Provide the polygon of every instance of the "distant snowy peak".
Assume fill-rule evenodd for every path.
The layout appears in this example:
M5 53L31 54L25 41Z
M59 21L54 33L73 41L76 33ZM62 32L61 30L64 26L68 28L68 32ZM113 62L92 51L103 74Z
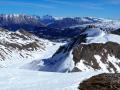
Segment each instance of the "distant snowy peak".
M40 26L38 27L43 26L45 25L41 22L40 17L36 16L33 16L21 14L0 14L0 27L4 27L8 29L15 27L13 28L21 27L19 28L24 27L28 27L28 26L32 27L32 26L36 27Z
M99 23L97 23L93 24L100 28L104 28L102 29L106 28L111 29L112 30L113 28L113 30L116 29L120 28L120 20L104 20L103 22Z
M43 20L51 20L56 19L54 17L49 15L46 15L40 18Z
M92 17L58 17L54 16L56 17L50 15L40 16L42 17L34 15L17 14L0 14L0 26L3 27L8 28L6 29L10 29L12 28L13 30L13 26L18 29L19 28L26 28L26 27L29 29L33 28L32 29L40 27L47 27L45 26L52 28L58 28L60 29L73 27L78 26L79 28L79 25L92 24L93 24L99 27L108 28L115 28L115 29L119 27L120 27L120 20L112 20L100 18ZM27 27L32 27L30 28Z
M87 17L64 17L64 18L57 20L54 22L48 25L48 27L61 28L68 28L78 25L89 24L93 23L97 23L100 22L98 23L102 22L102 20L98 18L97 20L97 18Z
M17 17L15 18L19 17L23 17L34 18L38 19L40 17L38 16L32 15L20 14L0 14L1 17L12 18L13 18Z

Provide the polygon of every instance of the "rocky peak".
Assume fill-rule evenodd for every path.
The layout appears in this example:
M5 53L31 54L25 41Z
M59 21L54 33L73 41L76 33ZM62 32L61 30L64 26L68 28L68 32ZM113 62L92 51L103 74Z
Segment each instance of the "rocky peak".
M112 31L110 32L113 34L120 35L120 27L119 29Z
M102 73L104 74L97 75L90 78L86 80L81 83L80 84L78 88L80 89L78 90L120 90L120 74L118 73Z
M108 42L104 44L100 43L84 44L80 44L73 49L73 60L75 61L76 67L78 67L81 71L88 70L90 68L94 70L101 70L105 71L103 70L110 72L119 72L120 65L120 45L116 43L110 42ZM82 63L84 66L85 67L80 67L81 65ZM117 68L118 66L119 68Z

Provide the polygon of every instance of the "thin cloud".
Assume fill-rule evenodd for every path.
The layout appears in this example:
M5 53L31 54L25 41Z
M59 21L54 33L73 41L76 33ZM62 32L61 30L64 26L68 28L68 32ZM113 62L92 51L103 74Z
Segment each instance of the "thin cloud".
M94 3L88 2L72 2L68 1L56 0L44 0L46 1L57 4L67 5L71 6L75 6L88 9L103 9L103 6L102 8L103 4Z
M17 2L11 1L13 2L9 1L0 1L0 5L12 5L25 6L31 7L44 8L48 9L53 8L55 7L51 6L40 4L33 3L25 2Z
M120 0L105 0L110 4L117 4L115 5L120 4Z

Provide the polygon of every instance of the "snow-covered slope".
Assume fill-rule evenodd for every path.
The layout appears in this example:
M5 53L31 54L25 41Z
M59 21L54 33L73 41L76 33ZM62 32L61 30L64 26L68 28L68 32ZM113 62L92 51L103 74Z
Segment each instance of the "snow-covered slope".
M120 36L118 35L113 34L109 34L106 32L99 29L101 28L89 28L91 29L87 29L84 33L81 34L87 34L87 36L86 40L87 38L86 43L90 44L91 43L105 43L111 41L112 42L119 43L120 45Z
M96 23L95 25L100 28L105 28L112 29L116 29L120 28L120 20L106 20L108 21L105 20L101 23Z
M1 70L0 79L0 90L77 90L78 87L80 82L82 82L82 80L88 79L90 77L94 75L96 75L100 73L101 72L90 72L68 73L57 73L47 72L33 71L21 69L12 69L4 68L6 69L1 69L0 72Z
M0 79L0 90L77 90L78 84L83 80L99 73L106 72L120 72L120 36L116 34L112 34L108 31L118 29L120 25L119 21L101 19L97 18L87 17L79 18L81 17L69 18L63 18L57 19L51 16L46 16L42 18L35 16L19 15L13 14L15 15L0 15L0 26L8 28L14 28L15 30L19 28L27 28L31 32L39 36L46 36L43 38L49 37L53 37L55 42L57 38L61 41L62 38L67 39L73 37L67 44L63 45L64 43L53 42L42 38L39 38L34 35L23 30L19 30L14 32L1 28L0 29L0 72L1 70ZM54 26L60 27L63 29L54 29ZM52 28L47 27L46 25L49 25L52 24ZM81 26L84 28L76 28L76 26ZM57 73L59 72L71 72L69 73ZM44 28L43 23L46 24ZM68 28L72 26L72 29ZM30 70L24 70L28 68ZM45 70L47 72L41 72ZM88 25L88 27L85 26Z
M99 19L98 17L98 22L91 23L85 24L77 24L79 25L70 26L70 28L78 28L79 26L79 28L88 26L89 25L94 25L99 28L103 29L104 31L108 31L108 32L116 30L120 28L120 20L116 20L102 19L103 18Z
M1 40L0 45L0 67L14 67L12 68L18 67L18 68L26 63L31 62L33 60L35 60L39 58L40 60L40 58L49 57L57 50L62 43L55 43L45 39L41 39L23 30L19 30L16 32L12 32L2 28L0 28L0 42Z
M36 62L34 61L32 62L28 65L30 69L38 70L43 71L61 72L78 71L87 71L91 70L95 71L112 72L120 72L120 65L119 67L120 61L120 36L118 35L111 34L101 30L100 28L86 28L83 33L75 38L69 43L59 48L57 52L50 58L41 60L41 61ZM35 66L34 68L32 67Z

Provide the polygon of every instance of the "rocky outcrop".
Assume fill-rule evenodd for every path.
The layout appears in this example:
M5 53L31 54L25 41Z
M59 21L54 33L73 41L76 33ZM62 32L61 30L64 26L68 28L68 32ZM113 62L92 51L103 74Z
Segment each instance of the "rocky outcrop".
M105 73L103 74L99 74L101 75L94 76L89 79L86 80L81 83L80 84L78 88L80 89L78 90L120 90L120 74L117 73L113 74L115 73L111 74L110 73L108 74L109 73Z
M92 70L94 71L98 71L100 70L104 72L120 72L120 48L119 39L117 38L120 38L117 34L117 36L115 40L114 39L114 35L108 34L103 31L99 28L97 28L93 25L91 25L82 30L82 32L80 35L73 37L70 42L60 47L53 56L47 59L43 59L42 62L44 62L44 65L41 65L39 70L46 71L60 72L64 72L68 71L69 72L86 71ZM63 67L61 71L59 68ZM56 65L57 67L58 69L56 69ZM99 40L100 38L101 40L101 41ZM52 71L51 69L52 67ZM108 37L109 36L111 37Z
M18 59L18 58L22 59L27 58L25 59L30 58L31 58L33 53L31 52L37 52L35 53L39 52L40 54L40 51L44 51L46 47L44 46L46 46L44 42L40 39L32 34L27 32L28 31L20 30L16 32L9 31L5 29L1 28L0 29L0 61L7 60L8 58L10 59L14 58Z
M110 72L112 72L113 69L114 72L118 72L118 70L116 68L114 63L112 62L116 62L116 67L117 65L120 69L120 45L116 43L112 42L108 42L104 44L100 43L84 44L80 44L73 49L73 59L75 63L76 66L78 62L79 64L82 60L83 62L83 63L86 67L90 67L95 70L99 70L103 68L101 67L100 63L102 63L102 65L108 66L105 68ZM117 61L112 58L112 59L111 61L109 57L113 57L117 59ZM81 70L80 67L79 69Z
M119 29L112 31L110 32L113 34L120 35L120 27Z

